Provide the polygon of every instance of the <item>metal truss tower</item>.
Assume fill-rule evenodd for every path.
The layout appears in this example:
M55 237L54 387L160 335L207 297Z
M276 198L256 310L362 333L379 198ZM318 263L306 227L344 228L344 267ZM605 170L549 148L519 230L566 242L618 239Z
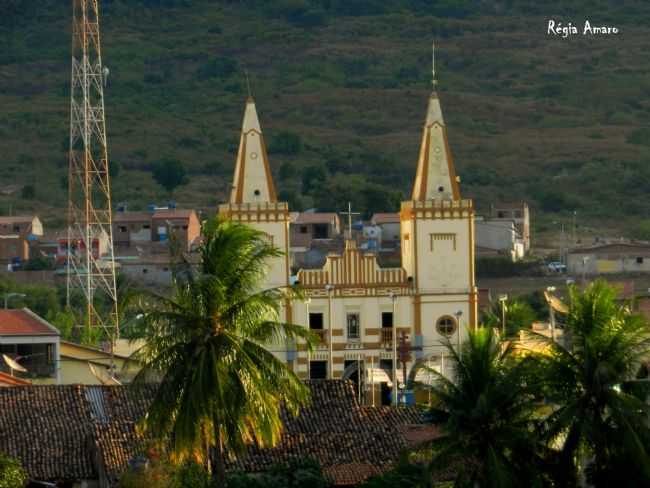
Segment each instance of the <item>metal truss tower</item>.
M119 334L116 281L112 228L111 194L105 122L104 97L103 93L107 72L102 65L98 0L73 0L73 6L69 171L68 179L69 201L68 207L67 272L67 299L69 307L77 308L79 313L78 324L89 328L102 327L112 344ZM85 306L75 307L74 290L79 290Z

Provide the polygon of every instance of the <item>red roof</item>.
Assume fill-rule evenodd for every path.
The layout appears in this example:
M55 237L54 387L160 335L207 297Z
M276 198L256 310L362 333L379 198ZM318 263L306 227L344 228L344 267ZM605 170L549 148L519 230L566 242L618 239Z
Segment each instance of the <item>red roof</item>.
M393 223L400 223L400 213L376 213L372 216L371 220L373 224L377 225Z
M334 213L328 213L306 212L300 212L297 217L293 223L298 224L315 224L326 223L328 224L339 219L338 214Z
M28 309L8 310L0 309L0 336L40 336L47 335L58 336L59 332L51 325Z
M32 384L30 381L15 377L5 373L0 372L0 387L15 386L24 386Z

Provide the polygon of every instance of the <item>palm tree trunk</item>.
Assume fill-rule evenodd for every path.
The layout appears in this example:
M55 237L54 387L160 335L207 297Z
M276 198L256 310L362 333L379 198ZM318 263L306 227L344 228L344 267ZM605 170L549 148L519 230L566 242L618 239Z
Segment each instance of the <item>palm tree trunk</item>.
M227 484L225 465L225 453L223 443L223 439L221 435L218 422L215 422L214 430L215 440L215 458L212 472L212 476L217 488L225 488Z

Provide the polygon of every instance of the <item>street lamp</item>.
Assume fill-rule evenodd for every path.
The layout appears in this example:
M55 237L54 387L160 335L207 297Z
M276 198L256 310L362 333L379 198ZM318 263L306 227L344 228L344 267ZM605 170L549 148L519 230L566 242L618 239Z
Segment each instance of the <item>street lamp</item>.
M22 293L6 293L4 296L4 310L8 309L8 303L10 298L19 297L26 297L26 295Z
M393 389L393 401L394 407L398 405L397 364L397 350L396 317L396 300L397 296L394 291L388 292L392 302L392 347L393 359L392 363Z
M506 303L508 299L508 295L507 294L503 294L499 296L499 302L501 306L501 312L502 318L501 316L502 328L502 338L505 338L506 328L505 330L506 324L506 317L505 313L506 309Z
M455 315L457 322L457 347L458 353L460 356L461 344L461 318L463 313L462 310L458 310L454 315Z
M555 286L549 286L546 288L548 296L549 312L551 331L551 338L554 343L555 341L555 315L552 300L553 296L553 292L555 292L556 288Z
M334 379L333 378L333 351L332 336L333 338L332 329L332 294L334 286L330 284L326 284L325 287L328 297L328 340L329 358L329 362L328 375L330 380Z

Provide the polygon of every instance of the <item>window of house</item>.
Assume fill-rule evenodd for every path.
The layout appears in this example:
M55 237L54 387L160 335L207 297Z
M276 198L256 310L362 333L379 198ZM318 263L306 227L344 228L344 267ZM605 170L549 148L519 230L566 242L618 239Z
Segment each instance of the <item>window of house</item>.
M141 227L144 229L150 230L149 229L152 227L148 224L145 224Z
M183 230L187 230L188 229L188 225L183 225L182 228Z
M522 216L522 212L520 210L516 210L514 213L515 218L521 218Z
M382 312L381 317L381 324L382 328L392 328L393 326L393 313L391 312Z
M453 317L449 316L440 317L436 323L436 329L439 334L446 336L450 336L455 332L456 328L456 321Z
M47 344L47 355L46 353L48 365L49 364L51 364L55 362L54 353L54 345L52 344Z
M347 335L348 339L360 339L360 319L358 313L347 313Z
M142 272L143 274L147 274L148 273L148 269L144 268L143 267Z
M637 257L636 259L636 263L639 264L643 264L644 260L644 258L642 257Z
M497 213L497 217L500 218L505 218L506 216L505 212L503 211L498 211Z
M327 379L327 361L310 361L310 379Z
M119 232L124 233L126 233L128 230L126 226L119 226Z
M308 233L308 227L305 225L301 225L299 229L299 231L301 234L305 234Z
M13 231L16 232L20 232L20 225L14 225L13 227Z
M323 329L323 313L309 313L309 327L310 329L321 330Z
M326 224L314 224L313 227L313 238L316 239L327 239L329 236L328 229L328 225Z

